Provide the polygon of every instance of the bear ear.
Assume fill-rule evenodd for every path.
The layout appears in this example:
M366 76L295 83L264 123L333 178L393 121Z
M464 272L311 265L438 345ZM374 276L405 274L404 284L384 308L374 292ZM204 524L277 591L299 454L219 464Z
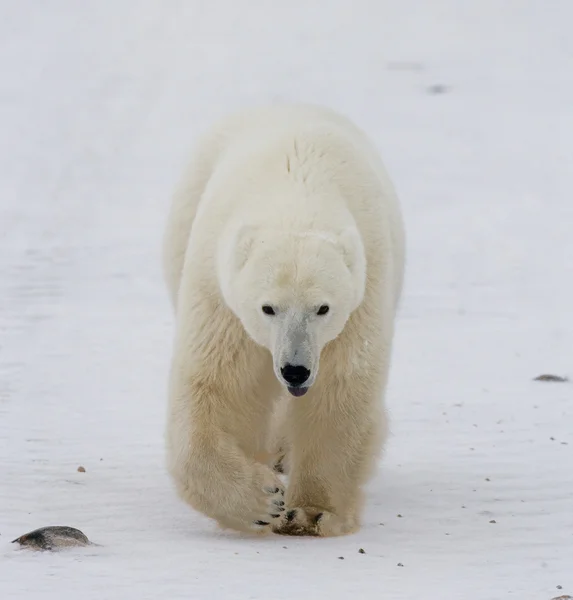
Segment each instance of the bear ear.
M255 240L255 234L256 228L250 225L239 224L233 226L223 234L217 249L216 265L218 281L224 297L230 306L233 299L233 283L235 276L245 265L250 255L251 250Z
M356 300L357 304L361 302L364 294L366 282L366 259L365 250L361 236L356 227L348 227L341 232L338 238L338 245L341 250L344 261L354 281L356 293Z
M343 254L344 260L348 268L353 275L359 275L361 272L365 277L366 267L365 251L361 236L355 227L348 227L339 234L338 240L338 244Z
M234 229L231 243L229 247L230 251L230 259L233 266L237 271L242 269L246 263L250 255L255 238L255 227L247 224L242 224Z

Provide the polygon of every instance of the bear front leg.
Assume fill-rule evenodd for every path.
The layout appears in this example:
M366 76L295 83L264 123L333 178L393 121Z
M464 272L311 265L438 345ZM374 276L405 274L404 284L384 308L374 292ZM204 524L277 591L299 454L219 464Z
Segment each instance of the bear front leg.
M172 376L167 436L168 466L179 496L194 508L217 521L221 526L245 532L267 532L284 521L285 508L284 487L280 479L269 466L256 461L256 455L263 445L266 428L270 414L269 378L263 377L253 386L241 385L226 372L224 384L217 383L223 378L183 375L175 368Z
M362 487L370 477L386 432L385 415L379 401L372 397L356 398L359 389L352 389L351 385L341 388L325 387L300 399L293 400L289 422L292 439L291 475L286 497L287 512L285 521L272 529L277 533L285 535L336 536L351 534L360 528L363 500Z

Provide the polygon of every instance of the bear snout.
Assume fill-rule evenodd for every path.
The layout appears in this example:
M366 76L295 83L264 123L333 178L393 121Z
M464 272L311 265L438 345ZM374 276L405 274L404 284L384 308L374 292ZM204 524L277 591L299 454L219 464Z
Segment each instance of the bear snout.
M281 367L281 374L285 381L289 386L295 387L299 387L309 379L311 372L309 369L302 365L292 365L287 363L285 366Z

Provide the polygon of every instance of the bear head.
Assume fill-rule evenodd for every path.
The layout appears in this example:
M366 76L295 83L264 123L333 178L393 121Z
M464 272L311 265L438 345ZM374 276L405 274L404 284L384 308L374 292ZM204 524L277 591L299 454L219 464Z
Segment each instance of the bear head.
M275 375L293 396L302 396L316 380L321 350L341 333L351 314L361 303L364 297L366 278L366 258L361 236L354 225L338 232L310 231L301 232L272 230L254 225L240 225L223 238L223 243L219 248L217 264L219 285L225 302L239 319L248 335L257 343L269 349L272 354Z

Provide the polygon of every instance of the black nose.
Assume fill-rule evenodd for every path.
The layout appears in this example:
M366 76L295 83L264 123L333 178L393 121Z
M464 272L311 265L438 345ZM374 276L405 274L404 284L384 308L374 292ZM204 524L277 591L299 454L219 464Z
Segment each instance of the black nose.
M300 365L296 366L288 364L281 368L281 373L284 379L289 385L294 387L302 385L303 383L307 381L311 373L310 370L305 367Z

